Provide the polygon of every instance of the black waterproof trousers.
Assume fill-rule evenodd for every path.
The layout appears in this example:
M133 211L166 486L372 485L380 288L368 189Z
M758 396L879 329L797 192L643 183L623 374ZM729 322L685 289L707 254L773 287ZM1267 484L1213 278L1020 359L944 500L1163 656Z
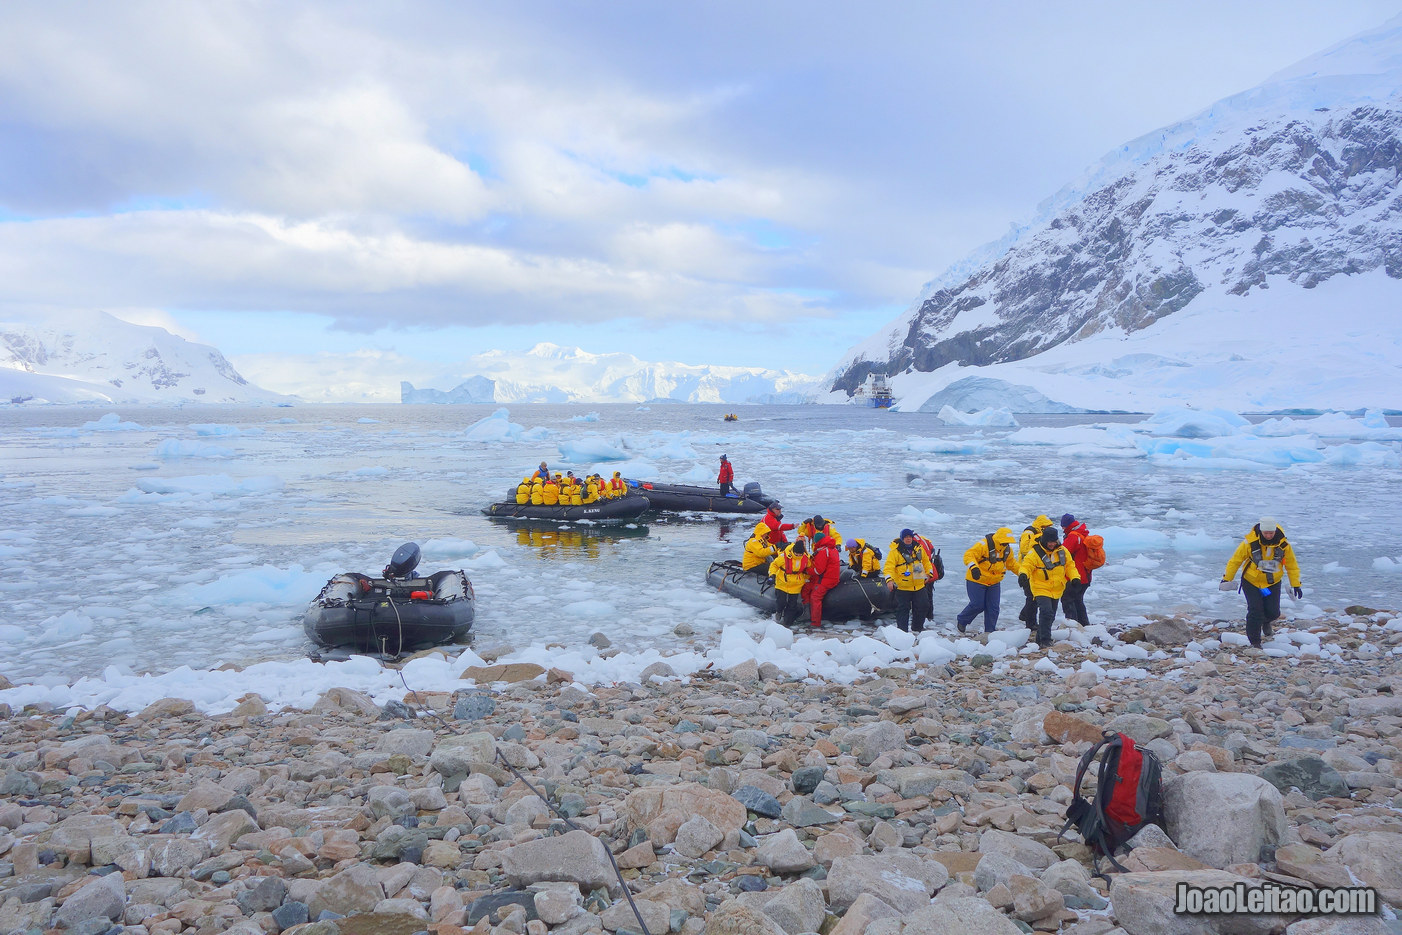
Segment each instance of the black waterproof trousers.
M911 628L911 620L915 602L915 596L918 592L897 589L893 592L896 622L899 629L908 632Z
M790 593L775 589L775 596L778 603L778 608L776 612L776 620L786 626L792 626L807 609L799 593Z
M1280 617L1280 604L1283 582L1270 587L1268 594L1243 579L1241 586L1247 605L1246 629L1249 642L1252 646L1261 647L1262 631L1264 625L1272 622Z
M1037 604L1029 586L1020 584L1025 598L1024 604L1018 615L1019 619L1030 629L1036 630L1037 610Z
M1084 595L1088 586L1080 580L1067 581L1066 588L1061 599L1062 610L1068 620L1073 620L1084 626L1089 626L1088 616L1084 600Z
M1042 646L1048 646L1052 643L1051 633L1052 625L1058 609L1058 599L1048 596L1039 596L1035 599L1036 615L1036 629L1037 645Z

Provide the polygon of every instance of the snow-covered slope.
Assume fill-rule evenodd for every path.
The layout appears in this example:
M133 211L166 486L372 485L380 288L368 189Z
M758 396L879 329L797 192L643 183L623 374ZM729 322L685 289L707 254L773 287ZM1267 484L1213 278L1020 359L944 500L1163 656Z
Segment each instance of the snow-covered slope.
M233 403L282 401L288 398L249 384L214 347L189 342L161 328L129 324L103 312L85 312L32 322L0 323L0 402L108 403L199 402Z
M1402 381L1397 380L1402 316L1388 313L1402 305L1402 16L1273 76L1264 84L1119 148L1040 206L1037 219L978 251L929 284L909 311L848 353L828 378L833 393L848 394L872 372L889 374L902 408L912 409L953 380L979 374L1027 384L1063 403L1093 408L1158 407L1169 400L1243 408L1286 399L1291 406L1402 406ZM1105 380L1118 380L1134 404L1123 402ZM1365 358L1384 368L1373 374L1359 367Z
M457 401L467 394L482 402L640 402L656 400L727 403L794 403L807 401L818 387L815 376L753 368L646 362L626 353L594 354L578 349L541 342L525 353L490 351L470 357L460 368L459 384L442 394L406 386L402 391L404 402ZM490 383L491 399L481 399L483 388Z

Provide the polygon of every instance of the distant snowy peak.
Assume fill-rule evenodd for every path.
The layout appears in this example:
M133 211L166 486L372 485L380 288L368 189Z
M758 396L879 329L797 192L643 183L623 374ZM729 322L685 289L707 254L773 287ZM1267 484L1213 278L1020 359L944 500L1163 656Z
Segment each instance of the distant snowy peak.
M930 372L952 363L977 367L1029 358L1056 346L1102 334L1132 334L1182 310L1204 292L1241 296L1272 287L1311 289L1332 277L1381 270L1391 279L1402 280L1402 200L1397 196L1402 150L1402 17L1279 73L1258 88L1233 96L1188 119L1124 145L1043 204L1037 221L980 250L932 282L912 308L870 339L853 348L830 376L832 390L850 393L872 373Z
M809 401L818 388L817 378L808 375L755 368L682 364L673 362L647 362L625 353L592 354L579 348L540 343L523 353L491 351L472 356L459 368L458 385L447 391L416 389L406 382L401 388L401 398L404 403L449 402L544 403L674 401L724 403L795 403Z
M48 320L0 324L0 399L8 401L144 403L157 402L234 402L279 401L287 398L249 384L216 348L191 342L158 327L129 324L103 312L69 313Z

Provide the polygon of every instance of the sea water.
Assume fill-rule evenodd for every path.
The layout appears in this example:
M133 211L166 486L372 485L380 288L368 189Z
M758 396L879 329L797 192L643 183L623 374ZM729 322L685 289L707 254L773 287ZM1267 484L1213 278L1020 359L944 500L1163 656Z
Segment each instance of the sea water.
M934 586L935 626L948 631L965 599L962 552L1001 525L1019 532L1038 514L1073 513L1105 538L1109 559L1085 598L1094 624L1132 624L1147 614L1189 610L1226 620L1242 616L1241 598L1216 589L1231 550L1260 515L1275 516L1296 546L1307 590L1304 601L1284 600L1286 614L1311 615L1355 604L1397 608L1402 590L1402 551L1398 419L1324 417L1313 434L1309 422L1169 418L1017 415L1018 426L944 424L936 415L836 406L514 405L501 417L492 406L349 406L136 408L16 407L0 411L0 648L0 672L15 681L57 685L79 678L303 659L313 649L300 628L302 612L329 577L343 569L377 574L398 544L414 540L423 548L422 572L463 567L477 590L474 647L538 647L566 658L598 631L629 652L717 643L730 625L764 629L758 613L703 581L710 562L738 557L757 517L672 516L613 526L493 522L479 513L544 460L554 469L711 483L723 452L734 463L738 482L756 481L782 500L791 523L820 512L846 537L861 536L884 550L902 527L912 526L942 549L949 577ZM1015 626L1021 594L1011 579L1004 586L1002 627Z

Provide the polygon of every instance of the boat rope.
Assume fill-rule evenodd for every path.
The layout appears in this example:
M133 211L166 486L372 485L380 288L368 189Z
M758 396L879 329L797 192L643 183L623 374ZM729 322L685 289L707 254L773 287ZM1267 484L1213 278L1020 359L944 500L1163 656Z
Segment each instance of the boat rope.
M870 596L861 583L861 575L858 575L853 578L863 596L867 601L869 605L869 609L873 614L878 613L880 609L872 600Z
M564 814L504 757L494 741L494 759L498 761L544 803L570 830L585 830L576 825ZM604 845L604 850L643 935L651 935L633 898L632 893L623 877L609 846ZM421 715L425 711L434 717L450 734L461 735L460 731L456 730L435 711L430 707L422 704L418 692L408 686L401 668L396 670L401 682L414 699L417 712Z

